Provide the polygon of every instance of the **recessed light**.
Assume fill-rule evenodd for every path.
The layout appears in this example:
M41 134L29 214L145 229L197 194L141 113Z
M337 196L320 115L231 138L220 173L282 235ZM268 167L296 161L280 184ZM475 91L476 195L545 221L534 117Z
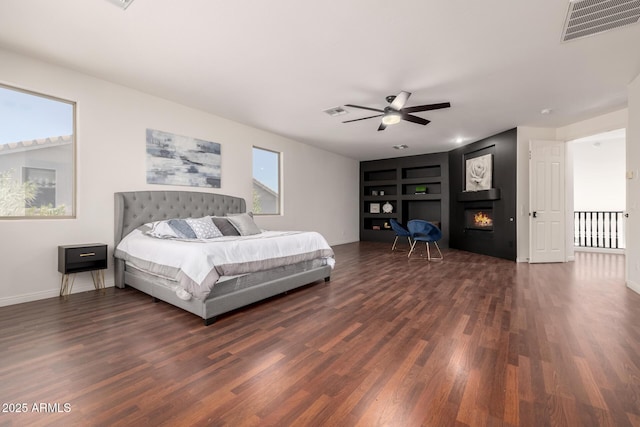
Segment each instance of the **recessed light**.
M465 140L461 137L457 137L459 138L456 138L455 142L459 144L463 142Z
M408 148L408 145L402 144L398 144L400 145L394 145L393 148L399 150L403 150Z
M551 113L553 111L549 108L546 108L542 109L540 113L544 115L547 115Z

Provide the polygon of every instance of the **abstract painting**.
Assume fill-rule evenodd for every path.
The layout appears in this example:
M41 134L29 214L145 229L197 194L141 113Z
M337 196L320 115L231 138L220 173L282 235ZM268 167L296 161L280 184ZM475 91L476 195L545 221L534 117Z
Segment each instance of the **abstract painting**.
M151 129L146 129L147 166L147 183L186 186L220 188L221 182L221 147L219 143L212 142Z
M466 160L465 191L474 191L487 190L492 188L492 154L488 154L481 156L472 158Z

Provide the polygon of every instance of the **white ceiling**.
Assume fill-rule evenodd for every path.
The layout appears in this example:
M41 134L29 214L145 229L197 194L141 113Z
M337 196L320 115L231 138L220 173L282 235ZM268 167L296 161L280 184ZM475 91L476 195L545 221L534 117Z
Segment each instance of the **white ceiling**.
M456 147L456 138L471 142L517 126L561 126L626 107L627 85L640 73L640 23L564 44L560 40L569 0L358 0L313 2L294 0L247 1L193 0L135 0L125 12L107 0L1 0L0 5L0 47L26 54L296 140L361 160L445 151ZM381 108L386 105L384 97L405 90L413 93L406 106L450 101L452 108L415 114L433 121L427 127L404 121L378 133L378 118L344 124L340 122L373 114L348 107L349 114L332 118L321 111L348 103ZM410 148L401 152L390 148L396 144L407 144ZM549 115L539 114L545 107L553 110Z

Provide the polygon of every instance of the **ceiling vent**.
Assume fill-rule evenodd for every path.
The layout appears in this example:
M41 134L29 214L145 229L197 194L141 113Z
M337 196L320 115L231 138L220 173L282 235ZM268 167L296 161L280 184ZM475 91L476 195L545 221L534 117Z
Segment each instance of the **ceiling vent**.
M348 111L343 108L339 106L337 107L333 107L322 111L333 117L343 115L348 113Z
M133 1L134 0L107 0L110 2L123 9L124 10L126 10Z
M568 13L563 30L562 41L569 41L637 23L640 17L640 0L574 0L569 3Z

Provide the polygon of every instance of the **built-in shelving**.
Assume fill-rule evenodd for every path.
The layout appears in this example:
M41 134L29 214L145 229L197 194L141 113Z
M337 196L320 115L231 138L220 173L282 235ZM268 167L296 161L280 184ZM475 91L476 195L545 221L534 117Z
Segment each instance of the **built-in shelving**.
M448 245L448 221L449 201L448 178L448 158L446 152L416 156L361 162L360 209L360 240L392 241L396 233L387 228L392 217L403 224L412 219L423 219L441 224L444 236L443 243ZM393 213L384 213L382 206L387 202L393 206ZM379 213L371 212L371 204L379 204Z

